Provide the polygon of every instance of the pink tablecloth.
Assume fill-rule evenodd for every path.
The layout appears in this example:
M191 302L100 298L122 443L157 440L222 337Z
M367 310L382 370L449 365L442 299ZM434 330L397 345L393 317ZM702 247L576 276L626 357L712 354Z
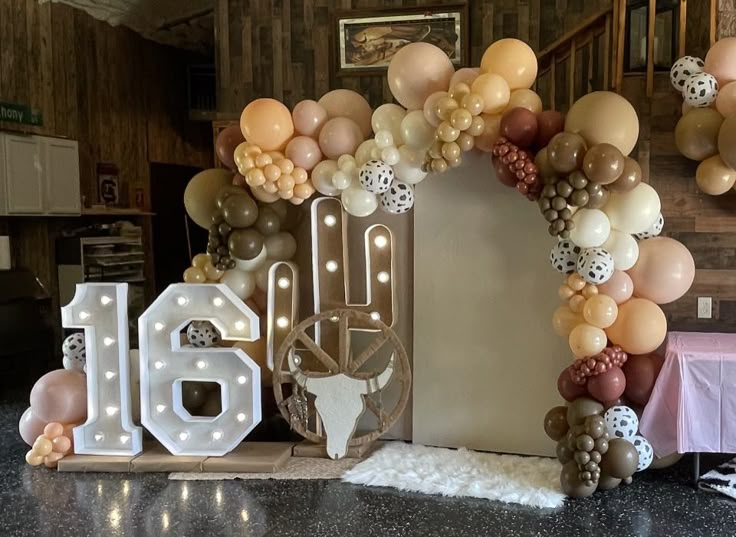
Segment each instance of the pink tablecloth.
M702 452L736 453L736 334L717 334L670 332L667 339L665 361L648 404L644 411L640 424L641 434L649 440L657 456L662 457L673 453Z

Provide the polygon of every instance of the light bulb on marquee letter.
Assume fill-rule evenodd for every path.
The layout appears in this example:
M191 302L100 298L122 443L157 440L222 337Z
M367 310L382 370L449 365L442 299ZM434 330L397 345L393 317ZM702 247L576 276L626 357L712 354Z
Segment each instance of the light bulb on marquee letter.
M84 424L74 428L74 451L78 454L111 455L137 455L142 449L142 429L133 424L131 413L128 322L127 283L87 283L77 285L75 295L70 304L61 308L62 324L65 328L83 328L85 333L88 418Z
M139 318L140 373L141 377L141 417L143 425L174 455L221 456L233 450L261 420L260 368L241 348L190 348L181 346L180 331L193 321L208 320L219 330L223 340L255 341L259 338L259 320L256 314L224 284L180 284L171 284ZM192 417L182 405L182 383L186 381L215 382L220 383L222 400L222 413L215 417Z

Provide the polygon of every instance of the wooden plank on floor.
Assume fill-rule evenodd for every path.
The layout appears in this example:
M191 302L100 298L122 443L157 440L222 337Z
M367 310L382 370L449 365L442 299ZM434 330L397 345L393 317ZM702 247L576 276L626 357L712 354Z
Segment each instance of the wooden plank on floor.
M207 472L250 473L271 473L279 471L291 457L294 443L282 442L246 442L224 457L209 457L203 462L202 471Z
M293 457L324 458L329 458L326 451L326 446L323 444L316 444L306 440L295 445L293 451ZM346 456L348 458L362 458L382 446L384 443L380 441L371 442L357 446L353 446L349 447Z
M163 446L157 446L147 450L131 461L131 472L201 472L203 464L207 457L203 456L189 456L173 455L166 450Z
M127 473L131 471L131 463L135 457L125 456L80 455L72 455L62 458L58 463L58 472L94 472L117 473Z

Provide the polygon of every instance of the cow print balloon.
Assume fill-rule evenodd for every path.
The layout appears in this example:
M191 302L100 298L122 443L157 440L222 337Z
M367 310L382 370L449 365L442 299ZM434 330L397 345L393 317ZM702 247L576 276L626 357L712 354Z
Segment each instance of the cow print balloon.
M415 199L414 191L412 186L402 181L395 180L388 191L381 195L380 200L382 210L391 214L401 214L407 212L413 207Z
M370 160L362 166L359 172L359 181L365 190L374 194L381 194L388 191L394 179L394 173L392 167L381 160Z
M658 236L662 232L664 224L664 219L662 214L660 213L656 221L646 230L642 232L634 234L634 237L639 240L642 240Z
M615 406L610 408L605 412L604 417L609 434L611 438L621 438L630 441L635 437L639 427L639 420L634 410L626 406Z
M700 108L710 106L716 99L718 92L718 83L714 76L707 73L700 73L690 77L685 83L683 91L683 98L687 104L695 108Z
M552 249L550 255L550 262L554 269L563 274L568 274L575 272L578 259L582 249L569 240L560 240Z
M686 81L693 75L701 73L704 67L704 63L702 59L691 56L684 56L675 62L672 67L670 73L671 82L674 88L679 92L683 91Z
M602 248L586 248L582 253L578 259L576 269L578 274L587 282L591 284L598 285L605 283L611 278L614 272L614 262L613 258L609 252Z
M72 334L65 339L62 345L63 363L63 369L81 371L86 371L86 353L84 333L78 332Z
M639 472L647 469L652 463L654 455L652 446L647 439L640 435L636 435L630 440L636 449L639 455L639 461L636 472Z
M219 343L221 339L219 332L209 321L193 321L187 329L187 339L192 346L201 348L212 347Z

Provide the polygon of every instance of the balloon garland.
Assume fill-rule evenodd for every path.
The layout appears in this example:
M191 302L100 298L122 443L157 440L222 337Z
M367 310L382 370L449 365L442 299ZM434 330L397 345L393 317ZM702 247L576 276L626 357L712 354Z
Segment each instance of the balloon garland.
M675 142L680 153L688 159L699 161L695 179L700 190L709 195L723 195L736 186L736 90L734 66L736 62L736 38L730 37L716 42L707 53L705 60L691 56L685 56L677 60L671 68L670 77L673 87L683 96L682 115L675 128Z
M429 176L461 165L464 153L475 149L492 154L489 163L499 181L537 203L551 235L559 240L550 253L550 264L566 277L558 292L563 303L553 314L553 328L568 340L575 362L561 372L557 386L568 406L553 408L545 419L545 432L558 443L562 489L571 496L586 496L630 481L634 472L647 468L652 450L644 438L617 434L607 424L607 407L633 409L618 406L631 386L632 404L645 405L659 369L648 367L657 361L648 358L666 339L666 318L659 305L676 300L686 293L694 279L694 262L687 248L673 239L658 237L664 225L659 196L644 180L640 166L630 155L638 139L639 123L634 107L621 96L604 90L580 98L564 117L560 112L542 110L541 98L531 89L537 76L537 57L528 45L516 39L503 39L490 45L483 55L480 67L455 70L442 50L428 43L412 43L398 50L388 66L388 85L397 103L383 104L373 111L362 96L349 90L333 90L318 100L301 100L292 110L272 99L256 99L243 108L239 132L220 133L215 151L236 176L226 180L215 174L205 184L195 176L187 210L195 222L206 229L214 225L221 236L240 226L230 222L225 205L256 206L258 216L267 211L270 203L299 205L314 193L340 198L347 213L359 218L381 210L391 214L406 213L415 203L414 187ZM242 250L222 238L216 241L215 260L197 256L194 265L208 281L222 268L249 262L259 251L257 244L246 241ZM710 92L712 79L683 82L688 96L703 85ZM708 157L715 144L706 151L694 142L692 150ZM687 69L694 73L698 62L690 62ZM208 267L224 259L225 267ZM253 225L250 217L239 225ZM272 256L267 239L264 249Z

